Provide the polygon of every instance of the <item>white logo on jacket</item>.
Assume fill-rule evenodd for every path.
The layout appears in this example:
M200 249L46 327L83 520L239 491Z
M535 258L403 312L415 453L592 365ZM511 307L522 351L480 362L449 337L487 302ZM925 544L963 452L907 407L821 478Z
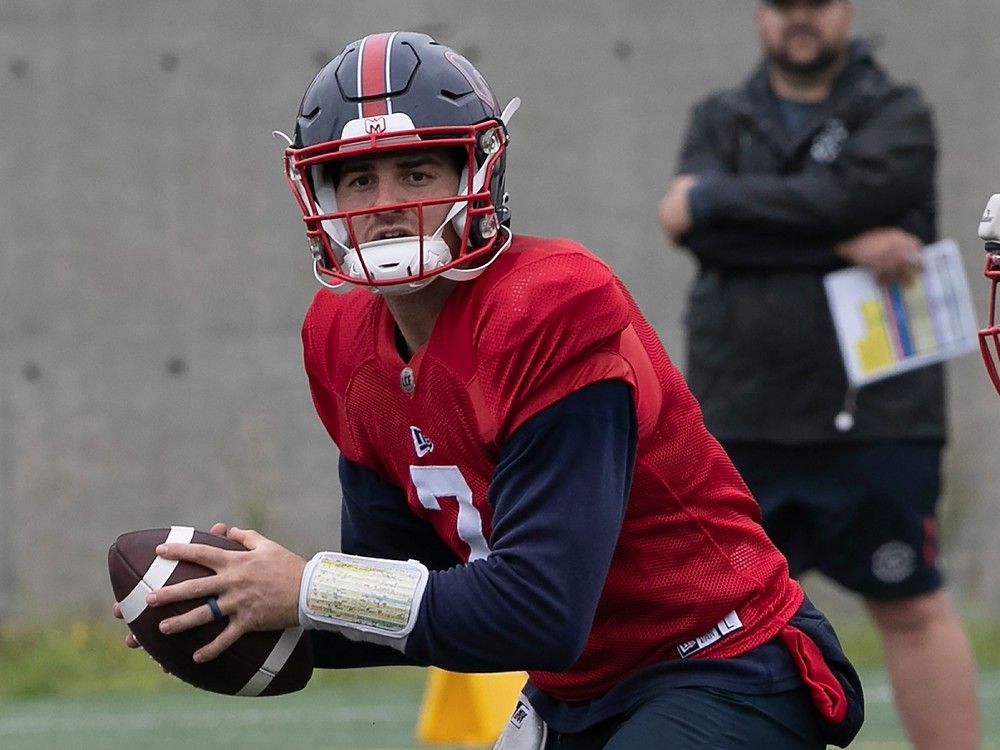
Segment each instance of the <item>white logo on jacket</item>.
M815 137L812 143L810 154L815 161L828 164L833 162L840 154L849 134L844 124L838 119L830 119Z

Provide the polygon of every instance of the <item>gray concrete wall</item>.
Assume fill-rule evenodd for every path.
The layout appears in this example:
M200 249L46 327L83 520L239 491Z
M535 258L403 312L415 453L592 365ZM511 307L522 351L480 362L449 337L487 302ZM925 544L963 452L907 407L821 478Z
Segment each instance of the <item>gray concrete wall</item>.
M302 91L318 67L347 42L371 31L406 27L426 31L462 51L481 67L503 101L518 94L525 102L512 126L509 179L516 230L577 238L605 257L627 281L676 359L681 354L683 298L694 268L687 257L666 247L655 222L655 205L669 179L690 103L711 89L736 83L758 56L750 0L552 0L368 2L361 4L243 0L5 0L0 6L0 479L0 616L25 620L61 613L106 615L111 596L104 567L107 547L120 531L177 522L204 527L217 520L256 527L306 554L338 539L336 452L312 411L300 362L298 323L314 289L299 217L283 180L274 129L289 129ZM936 110L941 136L942 232L961 241L979 305L986 303L976 222L989 194L1000 190L998 94L1000 6L995 0L859 2L858 32L877 41L883 61L899 78L918 82ZM951 365L953 442L948 454L944 519L945 560L964 607L1000 613L1000 523L994 443L1000 429L1000 407L975 356Z

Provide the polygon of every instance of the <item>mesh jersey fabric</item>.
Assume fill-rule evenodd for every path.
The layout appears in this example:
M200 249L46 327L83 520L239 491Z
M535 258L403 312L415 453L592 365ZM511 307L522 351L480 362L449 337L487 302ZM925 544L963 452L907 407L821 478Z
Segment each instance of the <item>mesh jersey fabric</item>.
M303 324L305 364L317 412L343 455L405 490L410 510L431 525L459 559L468 562L472 551L467 515L464 534L460 532L462 503L442 503L439 509L425 508L413 483L413 466L456 466L469 489L483 539L488 544L493 516L487 492L502 442L531 416L585 385L609 379L625 380L633 390L639 425L639 444L626 514L587 644L576 665L564 672L530 672L532 683L558 700L586 700L602 694L630 673L680 655L680 647L709 634L720 620L735 610L742 626L695 652L691 658L734 657L776 636L803 600L802 590L788 576L786 563L761 530L757 505L721 447L704 427L700 409L654 331L608 266L575 242L517 235L510 248L474 282L457 284L439 315L429 340L407 363L396 350L394 322L382 299L363 289L340 295L318 291ZM420 456L417 433L434 448Z

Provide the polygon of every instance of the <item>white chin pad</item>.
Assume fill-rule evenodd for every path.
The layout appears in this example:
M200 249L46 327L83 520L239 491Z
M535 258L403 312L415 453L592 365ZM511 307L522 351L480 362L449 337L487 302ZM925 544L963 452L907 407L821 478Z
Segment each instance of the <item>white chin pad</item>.
M442 238L433 236L417 237L412 236L362 243L358 250L351 249L345 255L343 261L343 270L350 276L364 282L370 281L384 282L401 281L421 274L421 251L423 255L422 274L429 274L452 260L449 245Z
M402 561L356 556L333 552L321 552L314 556L303 571L299 599L299 620L304 628L335 631L352 640L388 645L403 652L408 637L414 626L429 575L427 567L416 561Z

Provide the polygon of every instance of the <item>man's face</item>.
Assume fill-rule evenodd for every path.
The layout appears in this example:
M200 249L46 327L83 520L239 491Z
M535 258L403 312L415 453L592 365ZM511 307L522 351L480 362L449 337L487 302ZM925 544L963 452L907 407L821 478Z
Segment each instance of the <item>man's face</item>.
M421 148L376 157L362 156L345 160L342 164L335 192L339 210L352 211L453 196L457 195L460 172L450 152L444 149ZM423 207L423 227L420 226L419 211L415 207L391 210L355 216L351 221L358 243L363 243L406 236L430 235L441 225L453 203L445 202ZM445 230L445 238L450 244L456 238L450 225Z
M780 0L774 3L763 3L758 7L756 18L763 50L771 62L787 73L802 75L822 72L839 62L849 44L853 17L853 7L849 0Z

